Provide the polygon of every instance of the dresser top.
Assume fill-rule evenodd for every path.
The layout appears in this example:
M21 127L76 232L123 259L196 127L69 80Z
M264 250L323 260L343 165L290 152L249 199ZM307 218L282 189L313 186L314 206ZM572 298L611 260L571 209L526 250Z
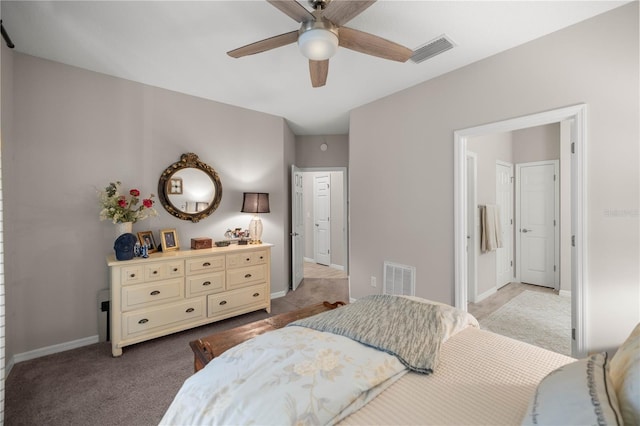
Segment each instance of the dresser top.
M152 261L178 259L182 259L200 256L237 253L247 251L251 251L262 248L270 248L274 244L265 243L260 244L249 244L245 245L231 244L225 247L215 247L204 249L199 249L195 250L189 249L181 249L172 251L151 253L148 258L136 257L130 260L126 260L122 261L116 260L114 252L106 258L108 266L118 266L128 264L133 264L144 263Z

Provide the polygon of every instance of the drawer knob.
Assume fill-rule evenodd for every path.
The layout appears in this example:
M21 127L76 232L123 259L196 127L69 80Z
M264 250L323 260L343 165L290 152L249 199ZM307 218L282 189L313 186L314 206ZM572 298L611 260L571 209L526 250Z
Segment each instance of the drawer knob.
M250 260L250 258L246 258L246 261L249 262Z
M227 302L228 301L224 300L220 302L219 301L219 305L221 305L221 306L226 304Z
M159 271L155 270L153 272L154 275L158 274L158 272Z
M252 274L247 274L243 277L247 278L251 278L252 276Z
M253 297L257 297L260 296L260 293L255 293L254 292Z
M131 273L130 276L130 278L135 278L136 274L135 273Z
M149 320L145 318L142 319L137 322L140 324L144 324L148 322Z
M150 295L155 296L160 294L160 291L156 290L155 290L151 292Z
M178 272L179 268L178 269L177 267L173 269L173 272Z
M184 312L189 313L193 312L196 310L193 308L189 308Z
M201 265L204 267L212 266L211 265L211 263L209 262L205 262Z
M207 286L211 285L211 282L210 281L206 281L202 283L203 286Z

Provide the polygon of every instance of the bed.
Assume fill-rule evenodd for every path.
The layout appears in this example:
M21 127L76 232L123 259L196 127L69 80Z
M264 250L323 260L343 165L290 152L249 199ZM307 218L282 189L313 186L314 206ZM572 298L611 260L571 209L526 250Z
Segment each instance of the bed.
M597 354L584 360L578 360L480 329L474 316L452 307L418 298L377 295L360 299L354 303L293 322L284 327L257 336L227 350L185 381L160 423L170 425L223 424L339 424L348 425L403 424L471 425L557 424L622 424L623 414L609 377L609 361L605 354ZM567 385L581 389L574 401ZM638 366L633 354L627 364Z

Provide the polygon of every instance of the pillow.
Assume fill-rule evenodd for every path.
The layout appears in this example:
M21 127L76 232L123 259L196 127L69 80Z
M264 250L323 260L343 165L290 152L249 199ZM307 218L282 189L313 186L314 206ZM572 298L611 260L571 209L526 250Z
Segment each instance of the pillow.
M621 425L622 421L615 392L612 387L611 381L608 375L607 354L602 352L566 365L555 370L540 382L521 425Z
M638 324L627 339L620 347L611 360L610 367L610 375L619 403L624 423L630 425L640 425L640 324Z

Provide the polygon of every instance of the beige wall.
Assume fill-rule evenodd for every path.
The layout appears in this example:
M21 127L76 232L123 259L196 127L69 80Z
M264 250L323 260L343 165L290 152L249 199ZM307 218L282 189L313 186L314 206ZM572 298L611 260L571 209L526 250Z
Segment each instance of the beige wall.
M556 123L544 126L540 126L514 131L513 136L514 145L513 152L513 163L515 164L535 161L554 160L560 159L560 123Z
M638 1L589 20L351 111L350 127L350 281L352 296L356 298L372 293L368 278L373 275L381 281L383 262L389 260L417 267L417 295L450 303L454 303L454 284L453 131L581 103L588 104L586 229L587 273L585 279L587 298L587 350L609 349L622 342L640 318L640 255L638 210L640 189L639 158L639 90ZM372 198L381 200L374 209L370 206Z
M495 134L470 138L467 143L467 150L477 154L477 185L477 205L496 204L496 161L501 161L513 164L513 132ZM496 270L497 254L495 250L483 253L480 249L480 235L476 238L477 246L477 294L476 303L496 290L497 274ZM474 213L478 215L477 223L479 223L479 211L476 207Z
M296 136L296 166L303 168L322 167L347 167L349 162L348 152L349 142L348 135L327 135L323 136ZM328 147L326 151L321 151L320 146L325 142Z
M3 126L2 167L4 171L7 317L7 357L49 346L97 336L97 292L109 286L105 257L113 251L114 224L99 221L96 190L115 180L121 180L126 187L135 186L145 194L157 192L158 177L165 167L178 160L182 153L194 152L219 173L223 188L223 196L219 209L210 217L196 224L176 219L157 205L159 216L134 224L134 232L151 229L157 235L160 228L176 228L182 246L188 247L192 237L207 236L221 240L227 228L249 225L250 215L240 213L243 191L270 192L271 213L262 215L264 226L263 240L274 244L272 259L272 293L286 293L289 279L289 182L287 170L295 155L295 138L281 118L152 87L16 53L13 57L13 131L6 137ZM6 65L3 59L3 80Z

